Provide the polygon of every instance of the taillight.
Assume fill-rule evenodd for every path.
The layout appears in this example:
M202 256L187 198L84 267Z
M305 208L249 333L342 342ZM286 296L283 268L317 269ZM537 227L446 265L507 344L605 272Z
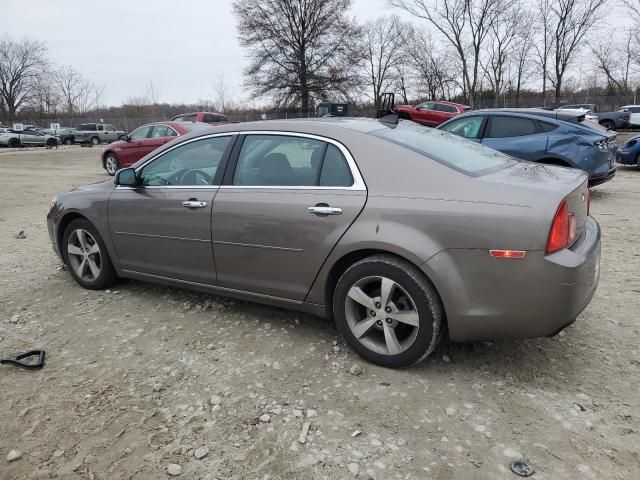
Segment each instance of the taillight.
M574 213L569 212L566 200L563 200L558 209L554 217L551 228L549 233L546 252L548 253L552 253L567 247L575 240L577 233L577 224Z

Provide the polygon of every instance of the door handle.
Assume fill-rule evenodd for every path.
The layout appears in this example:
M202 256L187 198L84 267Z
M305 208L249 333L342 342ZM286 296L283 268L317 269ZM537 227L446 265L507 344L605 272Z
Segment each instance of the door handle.
M198 201L194 199L195 200L182 201L182 206L186 208L202 208L206 207L207 203L203 201Z
M314 206L308 207L308 211L313 214L320 215L341 215L343 211L341 208L326 206Z

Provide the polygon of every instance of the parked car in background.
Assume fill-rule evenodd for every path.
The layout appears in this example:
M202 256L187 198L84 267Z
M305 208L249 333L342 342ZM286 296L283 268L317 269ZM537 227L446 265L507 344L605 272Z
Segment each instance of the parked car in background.
M61 144L68 145L72 145L75 141L75 135L76 131L72 128L62 128L57 130L49 129L43 129L39 131L48 135L57 136Z
M144 125L136 129L129 135L125 136L123 140L116 141L107 146L102 155L102 165L109 175L114 175L118 169L129 166L159 147L178 137L193 131L211 128L209 124L192 122L157 122Z
M637 165L640 169L640 134L629 139L618 149L616 159L618 163L626 165Z
M316 110L316 117L345 117L349 116L349 112L348 103L323 102L318 104Z
M568 112L531 109L496 109L470 112L455 118L441 125L440 129L474 141L521 159L551 165L557 165L581 169L588 174L590 187L609 181L616 174L615 157L617 146L615 142L616 134L590 122L584 121L584 115Z
M599 281L601 238L598 222L589 215L587 175L578 170L531 164L449 134L401 120L398 125L375 120L341 118L240 123L197 132L163 146L131 167L117 171L114 180L88 185L56 196L51 202L46 221L53 248L67 266L69 273L82 288L106 289L120 277L149 281L296 309L331 318L354 351L370 361L390 368L415 364L434 351L444 331L454 341L551 336L574 322L593 297Z
M599 124L598 116L593 111L582 108L578 108L574 109L564 108L566 109L557 109L563 112L575 113L579 115L584 115L585 119L594 123Z
M631 125L630 120L631 116L629 111L599 112L596 104L587 104L578 104L564 105L558 108L561 110L573 110L580 109L590 111L596 114L599 124L610 130L614 130L627 128Z
M23 146L42 146L53 147L59 144L57 137L32 130L15 131L10 129L4 133L0 133L0 146L4 146L12 148L17 148Z
M94 123L79 124L75 128L75 132L74 141L77 143L90 143L94 145L98 145L101 143L110 143L118 140L126 134L126 132L116 129L112 124Z
M229 123L228 118L224 115L219 113L205 112L193 112L189 113L185 113L177 115L172 117L171 121L182 122L197 122L206 123L212 125L218 125L222 124Z
M398 105L393 109L401 119L407 119L423 125L434 127L462 113L471 109L471 107L465 105L443 101L431 101L416 105Z
M630 114L630 124L633 126L640 126L640 105L627 105L622 107L617 110L619 112L628 111Z

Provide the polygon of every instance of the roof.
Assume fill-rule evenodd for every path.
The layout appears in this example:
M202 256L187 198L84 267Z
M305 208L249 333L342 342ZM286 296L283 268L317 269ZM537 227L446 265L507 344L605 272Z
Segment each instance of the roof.
M498 109L487 109L474 111L465 113L466 116L477 114L493 114L504 113L514 115L528 115L540 117L545 117L575 123L579 117L583 117L584 113L572 111L567 111L557 110L555 111L538 108L500 108Z

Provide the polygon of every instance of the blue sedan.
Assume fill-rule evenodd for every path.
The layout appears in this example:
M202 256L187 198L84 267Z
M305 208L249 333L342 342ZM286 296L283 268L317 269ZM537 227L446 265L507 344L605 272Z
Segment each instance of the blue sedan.
M585 120L584 115L579 113L533 109L493 109L475 111L462 114L442 124L438 128L480 143L523 160L582 169L589 175L589 186L600 185L614 177L616 171L615 163L617 147L615 140L616 134L606 130L594 123Z
M626 165L637 165L640 169L640 134L627 140L620 148L617 153L616 159L618 163Z

